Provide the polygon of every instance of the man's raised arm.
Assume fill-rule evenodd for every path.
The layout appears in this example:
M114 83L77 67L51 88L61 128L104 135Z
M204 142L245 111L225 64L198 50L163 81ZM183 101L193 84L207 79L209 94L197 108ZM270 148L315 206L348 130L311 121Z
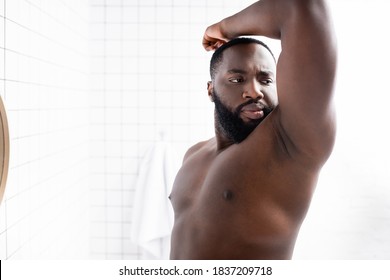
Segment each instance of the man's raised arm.
M277 88L279 101L278 116L277 122L281 131L288 150L292 156L301 156L310 163L317 163L321 165L327 158L332 150L335 134L335 119L332 99L334 87L337 60L336 41L330 16L325 0L262 0L255 3L238 13L219 22L207 28L203 40L203 45L206 50L214 50L232 38L244 35L259 35L281 40L282 51L278 61L277 70Z

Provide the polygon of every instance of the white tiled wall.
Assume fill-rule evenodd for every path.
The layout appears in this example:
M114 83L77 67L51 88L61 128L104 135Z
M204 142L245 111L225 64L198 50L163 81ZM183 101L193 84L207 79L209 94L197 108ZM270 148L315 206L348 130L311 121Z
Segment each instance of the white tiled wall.
M385 34L390 22L388 14L390 2L381 0L376 0L369 3L362 1L347 1L331 0L331 6L338 37L339 55L338 79L336 90L336 99L338 126L336 145L332 156L322 173L307 219L303 225L297 245L295 257L306 259L390 259L390 145L390 135L388 127L389 117L390 92L388 84L388 66L390 62L390 42Z
M73 0L69 1L53 0L49 1L31 0L1 0L0 5L0 50L1 62L0 91L6 105L9 123L11 145L10 154L10 168L5 196L0 209L0 259L9 259L32 258L36 259L85 258L89 256L89 151L88 78L89 74L88 61L88 1Z

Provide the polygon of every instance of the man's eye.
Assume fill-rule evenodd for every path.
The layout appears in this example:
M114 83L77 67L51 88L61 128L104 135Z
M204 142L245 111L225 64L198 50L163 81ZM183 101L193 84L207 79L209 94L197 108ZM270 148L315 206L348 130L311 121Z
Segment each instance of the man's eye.
M243 78L230 78L229 81L233 83L239 83L243 82Z
M273 82L273 80L271 79L266 79L262 81L263 84L268 85L272 84Z

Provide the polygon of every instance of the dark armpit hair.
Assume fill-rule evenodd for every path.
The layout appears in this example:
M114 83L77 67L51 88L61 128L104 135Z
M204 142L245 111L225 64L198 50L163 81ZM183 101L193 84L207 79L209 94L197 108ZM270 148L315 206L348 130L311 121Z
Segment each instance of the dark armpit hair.
M267 49L271 54L275 61L276 62L275 56L274 55L269 47L263 42L259 40L253 38L243 37L239 37L231 40L224 44L220 47L214 52L210 61L210 73L211 79L214 79L217 69L222 61L223 55L224 50L225 50L235 45L242 44L246 44L255 43L261 45Z

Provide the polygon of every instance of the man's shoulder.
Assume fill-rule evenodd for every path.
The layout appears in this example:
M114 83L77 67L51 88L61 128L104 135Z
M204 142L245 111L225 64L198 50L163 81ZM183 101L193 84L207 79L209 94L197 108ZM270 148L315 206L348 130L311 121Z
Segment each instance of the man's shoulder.
M199 142L192 146L188 149L184 156L183 162L185 161L193 155L199 152L203 149L210 146L215 140L215 138L211 138L211 139Z

